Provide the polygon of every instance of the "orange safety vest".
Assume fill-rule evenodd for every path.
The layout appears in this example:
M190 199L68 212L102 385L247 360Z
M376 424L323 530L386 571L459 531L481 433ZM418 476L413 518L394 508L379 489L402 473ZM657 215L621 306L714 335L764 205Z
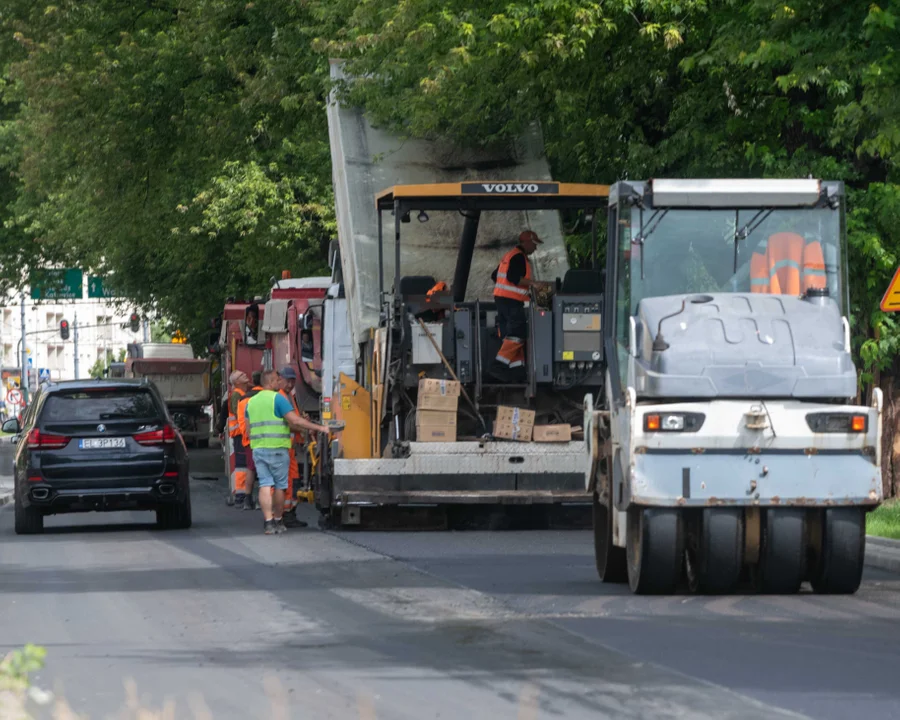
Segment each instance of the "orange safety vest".
M294 411L295 412L302 417L302 413L301 413L294 397L292 394L290 394L283 390L279 390L279 394L288 399L291 404ZM294 432L293 435L294 442L303 443L303 438L302 433Z
M827 279L824 258L821 244L817 242L807 243L799 234L788 232L773 234L751 257L751 293L785 294L798 296L813 288L821 289L826 287Z
M299 466L293 444L289 452L289 480L298 479L300 478ZM298 406L293 395L288 393L283 390L279 390L279 394L288 399L291 404L294 411L301 414ZM299 444L303 444L303 434L295 432L292 436L293 443ZM291 499L292 492L288 492L289 499ZM289 489L292 490L292 485Z
M525 279L532 279L532 268L527 256L520 247L515 247L504 255L497 270L497 273L493 296L506 298L516 300L523 302L528 299L529 295L528 288L516 285L511 282L506 278L510 263L517 254L522 254L525 260L526 268Z
M445 292L449 289L447 285L444 281L438 281L426 294L426 302L430 302L431 299L436 293Z
M232 395L229 396L228 409L228 419L227 421L228 433L230 437L235 437L241 434L241 430L238 421L237 415L231 412L231 399L236 392L242 399L247 393L238 388L234 388Z
M238 421L240 433L243 439L243 443L245 447L250 447L250 430L249 423L246 416L246 408L249 400L264 389L260 386L255 386L242 397L238 404Z

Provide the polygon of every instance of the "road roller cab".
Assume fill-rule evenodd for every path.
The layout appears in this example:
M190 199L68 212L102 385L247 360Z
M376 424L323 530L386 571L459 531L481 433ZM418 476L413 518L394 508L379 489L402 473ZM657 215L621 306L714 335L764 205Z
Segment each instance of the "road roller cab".
M672 592L683 583L704 592L728 592L746 578L764 592L796 592L806 580L819 592L854 592L860 582L865 538L865 513L882 501L880 451L882 395L876 388L871 407L856 406L857 376L850 349L843 183L806 180L659 180L618 183L610 188L603 335L607 374L605 394L585 397L585 430L591 461L586 484L594 494L595 542L598 572L604 581L628 580L634 592Z

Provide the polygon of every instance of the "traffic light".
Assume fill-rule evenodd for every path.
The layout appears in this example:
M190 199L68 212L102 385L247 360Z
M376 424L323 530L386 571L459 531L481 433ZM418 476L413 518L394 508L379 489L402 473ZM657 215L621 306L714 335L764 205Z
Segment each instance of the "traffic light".
M132 313L129 320L130 330L135 333L140 330L140 325L141 321L140 316L136 313Z
M68 340L70 332L69 324L67 320L63 319L60 323L60 336L62 340Z

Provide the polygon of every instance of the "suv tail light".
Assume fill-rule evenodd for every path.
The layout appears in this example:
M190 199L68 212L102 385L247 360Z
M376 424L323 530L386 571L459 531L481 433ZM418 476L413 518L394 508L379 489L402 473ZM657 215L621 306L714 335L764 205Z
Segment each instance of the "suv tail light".
M133 437L136 442L144 446L154 446L170 444L174 443L176 435L175 430L169 425L165 425L162 429L135 434Z
M65 448L71 438L67 436L43 433L39 429L35 428L28 435L27 440L27 444L30 449L60 449Z

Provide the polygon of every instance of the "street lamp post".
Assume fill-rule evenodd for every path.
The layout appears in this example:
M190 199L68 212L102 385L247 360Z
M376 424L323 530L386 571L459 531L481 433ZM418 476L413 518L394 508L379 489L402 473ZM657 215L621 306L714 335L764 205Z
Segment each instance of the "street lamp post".
M27 360L26 320L25 303L25 298L24 291L22 291L20 300L21 322L21 365L22 369L21 374L21 387L23 391L23 403L27 405L29 384Z

